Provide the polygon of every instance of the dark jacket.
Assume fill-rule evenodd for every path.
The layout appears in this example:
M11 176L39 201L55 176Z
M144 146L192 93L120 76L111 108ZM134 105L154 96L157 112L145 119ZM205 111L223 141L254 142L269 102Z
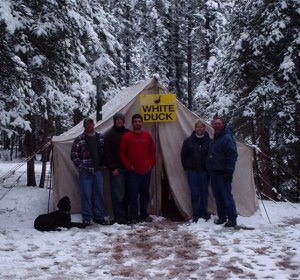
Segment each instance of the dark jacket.
M209 141L210 141L208 133L206 131L203 138L197 138L194 131L193 132L189 137L184 140L181 151L181 162L184 169L186 170L190 169L195 170L206 170L206 161L208 153L209 145Z
M104 152L105 158L105 164L110 171L112 171L116 169L125 169L123 166L119 156L119 148L120 140L123 134L129 130L124 127L124 126L120 128L113 126L107 133L105 136Z
M227 125L219 135L215 135L214 139L212 139L209 147L209 151L207 161L207 167L210 173L222 173L233 174L238 155L236 143L233 136L230 128Z
M83 171L84 170L93 175L95 174L95 168L93 162L92 155L86 137L87 137L85 133L84 133L75 138L71 150L71 159L79 171ZM96 132L97 143L98 153L99 151L100 166L103 165L103 160L104 156L103 152L104 144L104 139L102 135L102 134Z

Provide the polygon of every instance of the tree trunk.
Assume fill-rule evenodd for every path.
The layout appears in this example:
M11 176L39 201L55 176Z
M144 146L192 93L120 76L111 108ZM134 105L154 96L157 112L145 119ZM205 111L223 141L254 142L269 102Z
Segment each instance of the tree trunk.
M97 93L96 98L97 98L96 103L96 119L97 123L98 121L102 120L102 106L103 102L102 98L103 94L103 82L101 77L99 75L96 79L96 89Z
M257 136L259 140L259 146L262 152L259 157L260 167L260 171L262 182L262 192L267 196L273 199L276 199L276 195L272 190L272 174L271 170L272 166L271 157L269 138L269 137L266 130L264 122L264 118L262 117L257 123Z
M253 154L254 158L253 164L254 172L255 183L258 189L261 190L262 188L261 183L261 179L259 175L258 161L257 150L255 149ZM256 140L257 139L255 131L255 127L254 120L251 120L251 133L252 143L255 145L257 145Z
M210 81L210 79L208 69L208 65L210 58L211 55L210 50L210 42L209 38L206 38L205 49L205 80L207 85L209 85ZM210 25L211 19L209 15L207 14L206 16L205 29L208 35L209 33L210 35Z
M4 144L3 142L4 146L3 148L5 149L3 150L8 150L10 146L10 140L7 136L6 134L4 137Z
M175 55L174 59L175 59L174 63L175 69L175 89L178 99L186 104L186 100L184 100L184 95L181 89L181 85L180 81L181 81L183 76L182 72L182 68L183 60L181 55L180 54L180 45L181 47L180 38L180 28L179 23L178 21L174 21L174 32L173 36L174 40L174 51ZM175 8L177 14L180 10L180 6L178 2L176 2L176 6Z
M187 77L188 85L187 83L188 107L191 110L193 110L193 102L192 83L192 63L193 65L192 56L192 49L193 51L192 44L192 39L191 41L192 32L193 28L192 21L189 16L188 30L189 30L188 40L187 53L187 66L188 70Z
M27 186L36 186L35 172L35 168L34 164L35 160L35 157L30 158L33 154L34 152L34 138L32 133L28 131L26 131L25 136L25 142L26 156L31 159L29 159L27 163Z
M83 117L82 113L79 109L75 109L73 112L73 121L74 125L76 125L82 121Z
M42 169L40 181L39 186L40 188L44 188L46 176L47 162L48 160L49 148L48 146L43 149L42 154L41 160L42 162ZM49 128L51 124L50 125L50 120L48 120L44 119L44 137L43 141L44 145L47 145L48 142Z
M300 140L300 104L298 103L296 103L295 126L296 135L298 139L298 140L295 144L295 156L296 154L295 173L296 177L298 178L300 178ZM300 183L299 179L297 181L297 188L300 193Z
M10 160L12 161L13 156L14 144L15 140L14 142L15 138L15 134L13 134L10 139L10 144L11 142L10 149Z
M129 86L131 82L131 77L130 73L131 67L131 56L132 52L131 47L131 39L132 41L131 35L131 31L132 27L131 25L133 21L132 16L129 5L125 4L124 10L125 22L125 27L123 35L123 44L125 55L124 59L125 69L125 85Z
M43 151L42 158L42 170L39 186L39 188L44 188L46 176L46 173L47 161L45 160L44 153Z

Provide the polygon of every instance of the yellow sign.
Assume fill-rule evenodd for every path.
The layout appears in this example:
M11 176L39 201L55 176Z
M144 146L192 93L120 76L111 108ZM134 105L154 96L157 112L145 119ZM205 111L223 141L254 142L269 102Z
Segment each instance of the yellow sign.
M169 122L176 121L176 94L140 94L140 113L142 116L144 122Z

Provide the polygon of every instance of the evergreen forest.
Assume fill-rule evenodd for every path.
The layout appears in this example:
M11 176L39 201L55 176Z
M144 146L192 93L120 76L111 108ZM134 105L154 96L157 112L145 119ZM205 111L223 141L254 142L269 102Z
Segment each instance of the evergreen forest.
M13 153L16 148L27 158L50 140L53 135L59 135L102 106L122 88L158 74L162 83L186 106L208 122L217 114L224 117L233 130L237 139L255 147L254 162L256 185L267 198L277 199L278 192L293 202L300 202L300 4L298 0L139 0L0 0L0 144ZM35 185L30 177L28 184Z

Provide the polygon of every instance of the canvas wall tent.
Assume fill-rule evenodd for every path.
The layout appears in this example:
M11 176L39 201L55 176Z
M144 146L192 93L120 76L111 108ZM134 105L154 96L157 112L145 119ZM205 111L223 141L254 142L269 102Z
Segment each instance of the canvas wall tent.
M184 219L191 218L191 208L190 193L185 173L181 165L180 156L181 147L184 139L192 133L195 120L199 117L190 111L181 103L177 99L176 103L177 109L177 121L165 123L144 123L144 129L151 133L155 142L157 149L157 163L152 172L151 185L151 197L150 214L162 215L165 204L171 197L179 212ZM78 173L70 159L70 152L72 144L75 138L84 131L82 122L66 132L53 138L52 142L53 146L54 167L53 174L53 199L55 204L62 196L67 195L71 198L72 204L72 212L76 213L80 212L79 182ZM104 134L112 127L113 123L112 116L117 112L122 112L126 117L125 126L131 129L131 116L135 113L139 113L139 94L157 94L168 93L162 85L156 78L138 83L123 90L103 106L102 114L103 119L95 124L96 130ZM251 216L257 209L257 201L253 177L252 162L252 150L249 146L238 142L238 160L233 182L233 194L235 198L239 214L243 216ZM108 175L106 176L105 183L105 191L106 205L111 214L111 210ZM209 211L215 214L215 206L213 197L210 190L209 201ZM212 135L212 128L207 124L207 131ZM96 115L91 115L94 119Z

